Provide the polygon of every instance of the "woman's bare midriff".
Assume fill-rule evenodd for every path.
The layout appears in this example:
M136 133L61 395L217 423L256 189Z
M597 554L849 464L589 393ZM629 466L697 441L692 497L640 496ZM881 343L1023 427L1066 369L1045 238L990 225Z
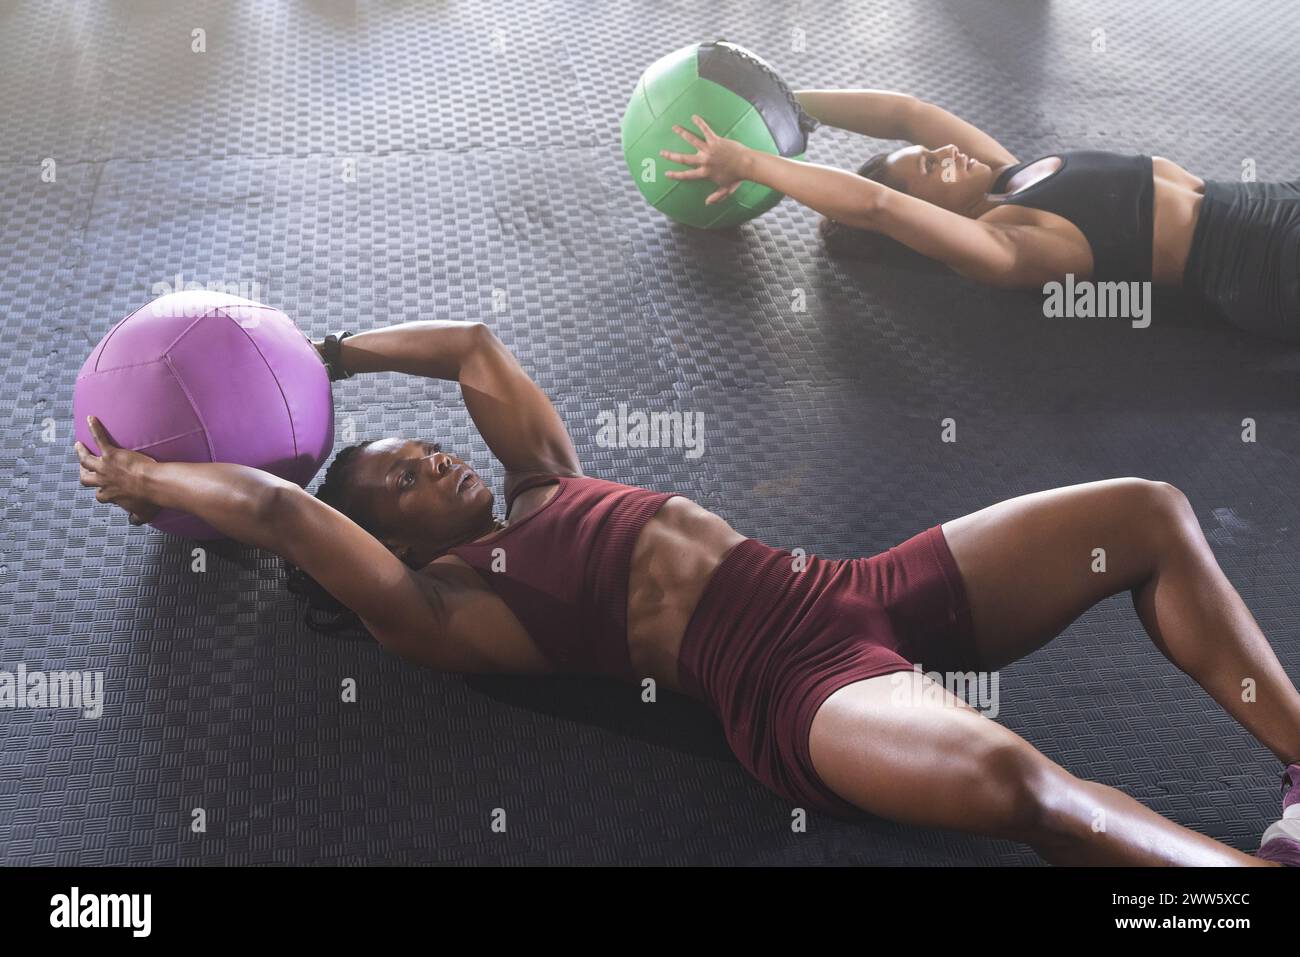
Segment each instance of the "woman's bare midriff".
M640 533L632 555L628 592L628 645L631 660L637 676L654 678L659 685L681 692L677 677L678 653L690 619L712 575L729 550L746 539L721 518L680 495L667 500Z
M628 651L637 680L648 677L673 690L681 691L677 676L678 653L690 619L712 575L728 551L745 539L722 519L684 497L675 496L665 501L639 534L633 550L628 583ZM423 571L438 580L440 607L461 609L464 613L452 616L463 627L453 627L420 659L431 666L460 672L551 673L554 669L513 612L463 559L449 555L438 558ZM557 489L549 485L523 494L518 501L525 502L520 518L543 506Z
M1191 247L1205 186L1204 181L1164 157L1153 157L1154 195L1153 199L1154 213L1152 255L1152 281L1162 285L1181 285Z

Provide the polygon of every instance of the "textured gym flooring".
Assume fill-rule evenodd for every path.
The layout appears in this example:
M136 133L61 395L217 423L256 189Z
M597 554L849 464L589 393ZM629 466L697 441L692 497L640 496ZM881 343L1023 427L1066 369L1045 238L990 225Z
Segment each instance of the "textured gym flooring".
M852 824L813 814L806 834L791 833L789 808L740 769L704 707L666 692L650 707L630 687L590 680L457 676L419 669L362 640L319 636L305 629L273 555L226 544L210 549L206 573L191 572L190 544L128 523L78 485L70 418L75 371L106 329L181 274L185 281L245 283L313 336L435 317L487 320L558 404L592 475L691 495L749 535L829 556L872 555L930 525L1023 492L1128 474L1167 480L1186 490L1217 554L1294 678L1300 671L1297 350L1244 336L1166 295L1145 331L1116 320L1044 319L1041 296L983 289L931 265L832 263L820 251L813 214L788 202L730 234L702 234L674 226L642 202L621 159L618 119L641 70L659 55L696 40L727 38L762 53L794 87L888 87L928 98L988 129L1023 158L1062 148L1111 148L1167 155L1207 178L1237 178L1248 159L1262 180L1296 177L1299 8L1290 3L977 0L608 4L521 2L0 2L0 423L1 427L0 670L103 670L107 705L97 721L70 711L0 710L0 864L1033 864L1041 859L1013 843L876 821ZM1124 597L1094 608L1054 643L1002 672L1000 720L1079 776L1116 786L1170 818L1248 851L1276 815L1276 761L1149 643ZM449 384L381 374L334 385L340 430L438 438L485 470L490 462ZM595 416L618 407L703 414L706 450L601 448ZM812 136L810 160L854 167L881 144L825 129ZM956 420L957 442L940 442L943 419ZM357 681L357 703L339 702L347 678ZM508 812L506 833L492 831L493 808ZM1245 418L1257 422L1258 442L1241 441ZM206 53L191 52L193 29L205 30ZM207 832L192 832L194 808L206 810Z

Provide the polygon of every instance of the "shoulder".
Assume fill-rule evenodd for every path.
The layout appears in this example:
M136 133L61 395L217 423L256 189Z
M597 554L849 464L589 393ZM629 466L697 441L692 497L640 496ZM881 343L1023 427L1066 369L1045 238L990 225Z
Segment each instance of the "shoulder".
M508 518L519 518L518 514L512 515L516 500L523 496L530 500L536 497L544 501L554 494L562 480L584 477L579 470L565 469L549 469L545 470L513 471L507 470L504 483L506 514ZM529 494L539 490L543 493L536 496Z

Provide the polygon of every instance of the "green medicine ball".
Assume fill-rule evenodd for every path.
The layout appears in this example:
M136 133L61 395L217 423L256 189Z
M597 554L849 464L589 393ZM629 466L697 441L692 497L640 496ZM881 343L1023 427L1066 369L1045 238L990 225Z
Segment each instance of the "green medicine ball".
M713 229L731 227L757 216L776 205L784 195L763 185L746 181L729 198L708 207L704 199L718 187L707 180L674 180L663 173L683 168L659 156L660 149L691 154L696 150L671 130L675 124L702 136L690 118L698 113L717 133L757 150L803 160L809 132L817 125L770 66L752 52L726 41L694 44L667 55L650 66L639 80L621 122L622 149L634 181L650 205L678 222L695 227Z

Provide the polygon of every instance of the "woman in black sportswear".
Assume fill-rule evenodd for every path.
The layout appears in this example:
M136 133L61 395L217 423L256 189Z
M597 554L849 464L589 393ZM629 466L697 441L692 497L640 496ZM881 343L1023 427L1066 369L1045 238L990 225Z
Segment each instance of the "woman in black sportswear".
M796 91L797 102L819 123L887 140L902 140L916 144L872 157L855 173L758 152L716 134L701 117L694 118L698 131L674 128L695 153L663 151L664 158L688 168L667 172L672 179L707 178L719 186L707 202L722 200L746 180L768 185L823 214L822 234L832 252L871 253L896 242L943 263L965 277L1005 288L1041 288L1050 283L1144 283L1185 288L1239 327L1270 336L1300 340L1300 179L1285 183L1207 182L1167 158L1096 151L1061 151L1024 163L989 135L939 107L907 95L881 91ZM1090 295L1116 295L1114 287Z

